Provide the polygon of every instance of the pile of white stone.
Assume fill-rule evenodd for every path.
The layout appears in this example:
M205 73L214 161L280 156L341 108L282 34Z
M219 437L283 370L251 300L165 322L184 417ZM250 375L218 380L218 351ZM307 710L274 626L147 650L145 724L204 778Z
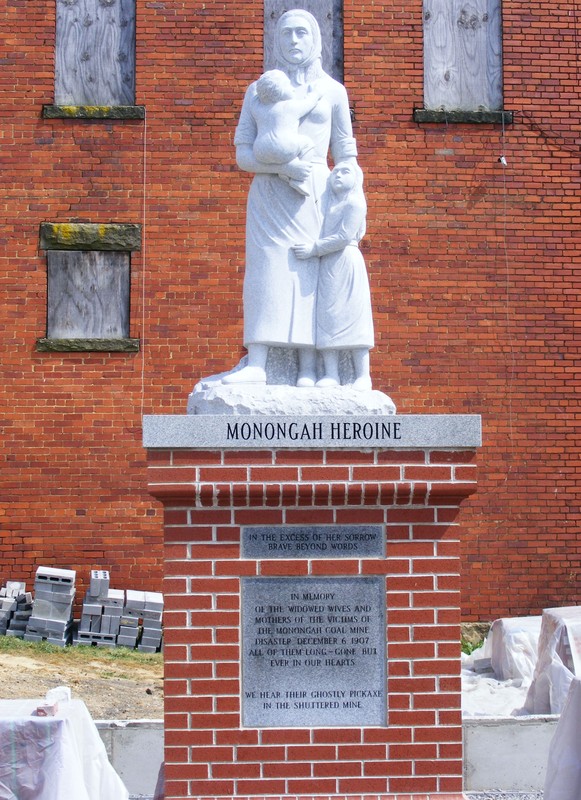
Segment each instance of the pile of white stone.
M0 589L0 634L19 638L23 638L25 633L28 621L32 613L32 594L26 591L25 582L7 581L5 586Z
M130 590L121 590L111 589L109 585L109 572L102 570L92 570L90 584L84 599L77 644L104 647L124 646L144 652L154 653L162 648L162 639L163 597L161 593Z
M73 617L76 571L38 566L34 586L34 598L22 582L8 581L0 591L0 635L10 635L30 641L42 641L61 646L72 644L106 647L122 646L153 654L163 648L163 595L159 593L110 588L109 572L105 570L93 570L83 604L80 622L76 633Z

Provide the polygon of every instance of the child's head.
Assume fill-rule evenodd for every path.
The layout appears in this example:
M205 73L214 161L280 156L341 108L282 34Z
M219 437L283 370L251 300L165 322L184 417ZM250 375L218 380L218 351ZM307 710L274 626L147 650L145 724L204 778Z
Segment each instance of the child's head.
M272 103L284 99L289 99L292 95L292 86L289 78L283 71L275 69L267 71L260 77L256 83L257 94L261 102L266 103Z
M356 187L361 189L363 182L363 174L357 163L353 161L344 161L336 164L330 175L330 184L334 192L347 192Z

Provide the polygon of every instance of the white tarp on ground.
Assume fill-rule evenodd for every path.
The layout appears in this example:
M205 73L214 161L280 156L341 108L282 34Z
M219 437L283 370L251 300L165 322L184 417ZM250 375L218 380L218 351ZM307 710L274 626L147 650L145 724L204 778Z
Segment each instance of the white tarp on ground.
M495 620L483 647L463 659L463 712L465 716L505 716L561 714L574 674L581 678L581 607L565 607L544 610L542 617L510 618Z
M581 678L580 660L581 652L581 607L565 607L561 608L546 609L543 613L541 632L539 640L538 657L532 683L529 689L524 706L525 714L559 714L563 709L570 685L575 673Z
M483 648L483 657L491 658L491 667L499 681L513 680L528 684L532 681L537 660L538 647L541 628L541 615L532 617L500 619L495 621L492 626Z
M581 796L581 680L573 677L555 734L550 747L544 791L544 800L579 800Z
M526 695L527 687L522 685L522 681L498 681L492 672L484 673L478 673L474 671L471 661L472 657L470 656L463 659L462 675L462 714L467 717L499 717L516 715L522 708Z
M462 706L464 716L508 716L521 713L529 686L532 680L537 659L537 651L541 625L541 616L534 617L497 619L492 625L483 647L469 656L463 656L462 673Z

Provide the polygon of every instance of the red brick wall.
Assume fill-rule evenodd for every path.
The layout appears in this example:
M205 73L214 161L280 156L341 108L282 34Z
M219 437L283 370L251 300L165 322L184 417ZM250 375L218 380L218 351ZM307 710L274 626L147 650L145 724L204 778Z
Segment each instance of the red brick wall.
M103 122L41 119L42 104L53 102L54 5L32 0L8 0L3 23L0 119L3 218L0 233L2 428L1 578L31 578L37 562L75 568L83 578L91 567L110 568L113 584L156 589L161 581L161 512L145 492L140 413L184 413L187 395L198 377L230 367L240 355L245 200L249 179L235 168L232 138L243 90L261 70L262 4L200 3L137 3L137 102L147 108L147 121ZM578 346L579 142L580 93L575 32L580 22L572 9L556 2L537 3L533 9L509 0L503 2L505 107L515 113L514 125L416 125L411 110L422 105L421 3L345 2L345 79L352 103L369 207L364 253L371 279L377 337L372 363L376 387L392 395L401 413L481 413L485 424L480 491L463 509L463 611L467 620L528 612L579 601L578 448L575 433ZM132 335L142 339L142 355L37 353L34 342L46 332L46 264L37 242L41 221L145 222L144 252L132 256Z
M476 489L476 468L472 453L306 451L248 452L150 451L149 489L165 506L165 744L166 798L266 795L376 795L402 798L402 793L441 793L438 797L459 798L462 785L462 745L459 662L459 531L456 521L459 503ZM246 576L386 576L388 727L240 729L240 578ZM240 559L240 525L385 524L387 557L367 559Z

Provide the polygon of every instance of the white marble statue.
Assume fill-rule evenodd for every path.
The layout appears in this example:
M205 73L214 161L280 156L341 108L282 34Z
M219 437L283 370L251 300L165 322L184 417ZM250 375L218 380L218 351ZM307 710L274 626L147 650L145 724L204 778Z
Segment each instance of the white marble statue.
M248 354L232 370L200 379L188 399L188 413L212 415L314 416L395 415L396 406L388 395L372 389L369 366L369 350L375 345L369 286L364 260L358 245L365 232L366 212L362 172L358 165L346 89L322 70L320 29L314 17L306 10L296 9L283 14L276 25L274 48L277 69L269 71L250 85L246 91L234 140L238 167L253 175L248 195L246 229L245 275L243 292L244 342ZM335 166L331 174L328 164L329 153Z
M256 83L256 92L259 102L251 104L251 111L257 127L257 133L253 146L253 152L258 161L268 164L287 164L296 158L305 159L308 153L314 149L313 141L299 132L299 124L302 118L313 110L323 95L319 92L310 89L306 97L297 96L288 76L280 70L270 70L262 75ZM298 181L279 172L279 177L286 181L301 194L309 196L308 181Z
M293 249L294 245L319 240L322 227L322 200L329 174L327 158L330 149L334 163L355 160L357 154L345 88L323 71L321 63L321 41L319 27L314 17L307 11L296 9L283 14L277 24L274 46L278 68L289 78L295 99L308 99L309 95L323 95L301 119L298 128L299 134L312 142L313 148L283 163L268 163L255 156L254 147L258 134L257 116L263 111L255 82L247 89L234 139L238 166L254 175L248 195L246 233L246 260L243 297L244 319L244 344L248 350L247 365L221 378L224 384L266 384L266 365L269 348L291 348L298 353L297 387L314 387L317 381L316 326L316 310L320 263L319 256L299 257ZM301 194L289 181L298 182L309 194Z
M316 321L316 347L323 355L324 375L316 383L317 387L333 387L340 385L339 364L340 351L349 351L353 360L354 374L353 389L370 390L372 386L369 367L369 351L374 343L374 336L369 284L364 260L358 246L365 232L366 218L366 203L363 191L363 173L355 161L337 163L330 175L324 205L322 232L315 241L296 245L292 248L298 259L307 259L316 256L320 257Z

